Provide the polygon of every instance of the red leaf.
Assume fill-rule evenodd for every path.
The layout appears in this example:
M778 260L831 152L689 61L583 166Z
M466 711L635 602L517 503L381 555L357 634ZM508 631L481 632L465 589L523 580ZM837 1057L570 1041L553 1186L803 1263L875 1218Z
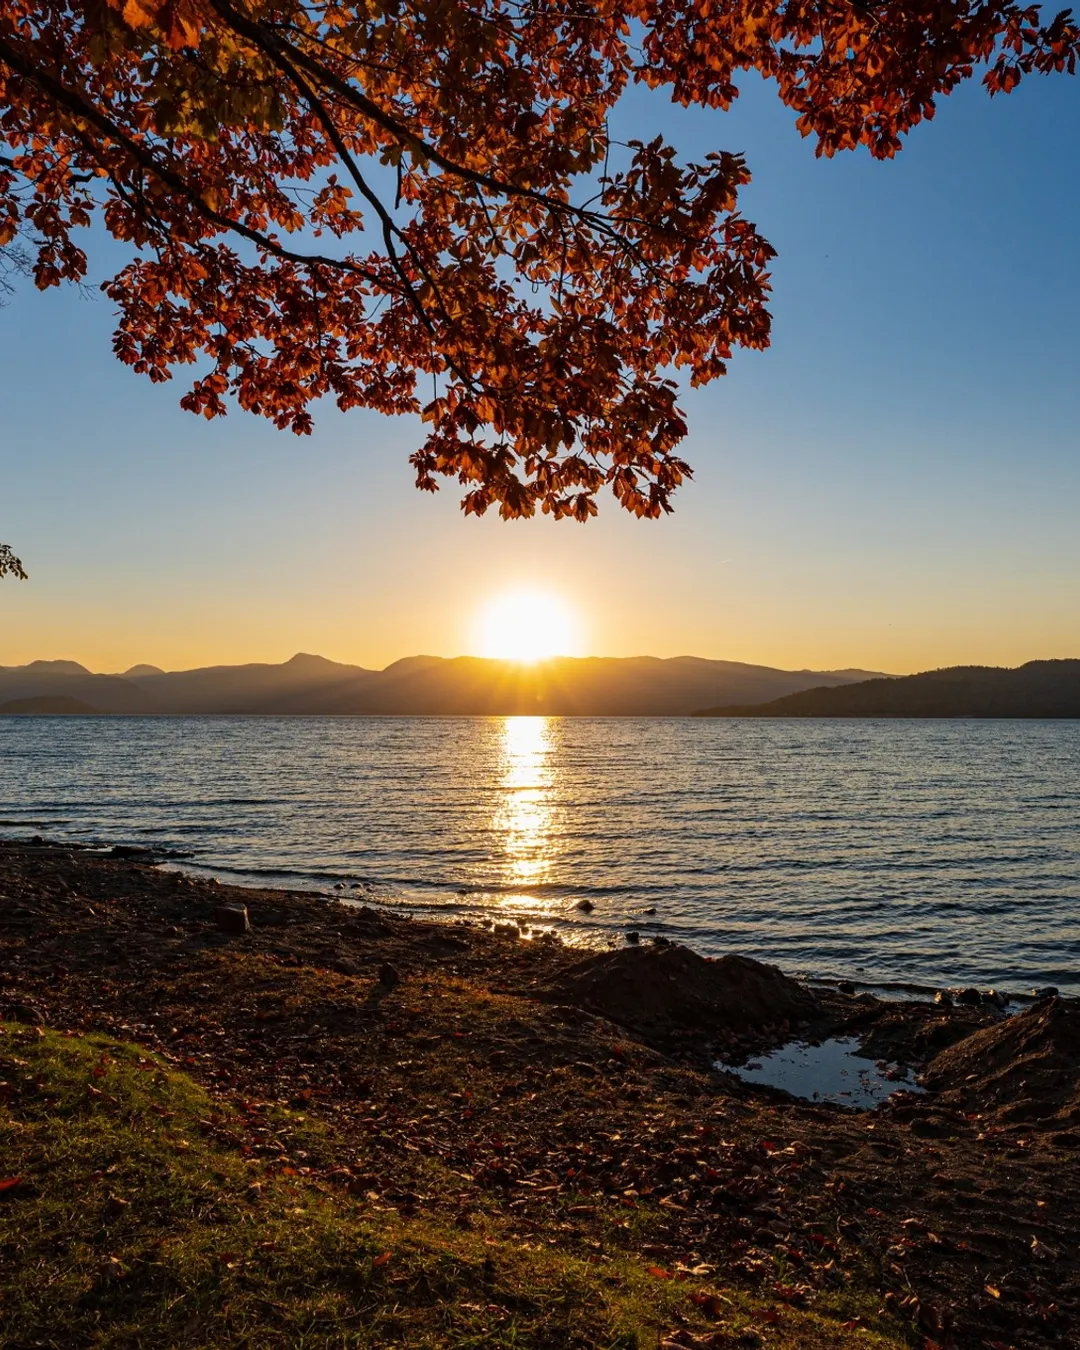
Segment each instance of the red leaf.
M16 1187L22 1183L23 1179L21 1176L6 1178L0 1178L0 1192L6 1192Z

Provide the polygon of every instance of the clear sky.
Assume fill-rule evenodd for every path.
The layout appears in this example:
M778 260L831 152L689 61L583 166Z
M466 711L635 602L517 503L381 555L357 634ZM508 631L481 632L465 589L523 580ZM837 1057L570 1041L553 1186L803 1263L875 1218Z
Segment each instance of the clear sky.
M633 521L610 499L592 524L464 519L452 483L434 498L415 492L406 456L422 439L418 422L316 408L316 435L301 440L240 412L211 424L179 411L180 382L154 387L112 358L110 303L72 293L23 291L0 315L0 537L22 554L32 581L0 583L0 665L63 656L106 671L144 660L167 667L286 658L299 649L374 667L416 652L450 655L477 650L479 608L514 585L554 592L576 611L579 650L602 655L693 654L791 667L860 667L899 672L966 662L1014 664L1040 656L1080 656L1080 432L1080 254L1080 80L1030 80L1011 96L990 101L974 84L950 98L892 164L857 155L817 161L768 87L751 80L732 113L685 112L640 89L626 99L621 135L666 133L690 157L712 149L743 150L755 175L743 207L776 247L773 348L736 357L728 378L684 398L692 432L684 450L697 475L678 495L676 514L658 523ZM92 261L96 280L115 270L116 251L103 248Z

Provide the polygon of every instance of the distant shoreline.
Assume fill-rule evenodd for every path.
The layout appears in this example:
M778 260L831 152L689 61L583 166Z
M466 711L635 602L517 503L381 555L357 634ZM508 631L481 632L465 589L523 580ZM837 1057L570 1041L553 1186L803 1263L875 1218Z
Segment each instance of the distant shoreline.
M209 719L226 720L500 720L511 717L530 717L590 721L755 721L913 722L936 721L1013 721L1080 721L1080 712L1055 714L1014 712L1010 713L842 713L763 713L744 709L729 711L704 710L686 713L634 713L496 712L115 712L100 710L60 711L12 710L0 705L0 718L69 720L86 719L139 720Z

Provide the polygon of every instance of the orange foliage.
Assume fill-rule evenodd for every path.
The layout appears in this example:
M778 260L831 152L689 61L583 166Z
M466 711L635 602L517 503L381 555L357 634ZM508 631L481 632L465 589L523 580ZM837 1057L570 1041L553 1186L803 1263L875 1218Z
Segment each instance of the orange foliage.
M448 475L464 484L466 512L589 517L605 484L637 516L658 516L689 469L676 452L687 428L676 403L675 371L700 385L722 375L733 347L766 347L769 245L737 209L748 172L740 156L719 152L685 165L662 139L620 147L608 139L609 114L630 79L666 87L681 102L728 106L741 70L765 73L823 154L862 145L881 158L977 65L991 93L1010 91L1024 73L1074 69L1080 35L1068 11L1044 24L1038 8L974 0L368 0L364 3L221 0L0 0L0 247L31 243L38 287L84 278L87 262L76 235L96 217L133 255L104 289L117 306L116 355L157 382L188 364L195 374L182 406L208 417L223 415L230 400L301 434L310 431L313 400L423 416L428 438L412 458L421 489Z

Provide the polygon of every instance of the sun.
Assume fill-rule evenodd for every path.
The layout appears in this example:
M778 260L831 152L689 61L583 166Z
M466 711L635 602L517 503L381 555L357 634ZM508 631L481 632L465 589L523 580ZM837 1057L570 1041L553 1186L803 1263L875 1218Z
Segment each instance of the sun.
M577 625L571 609L559 598L547 592L522 589L505 593L492 599L481 613L479 623L480 651L483 656L528 663L559 655L569 655L577 648Z

